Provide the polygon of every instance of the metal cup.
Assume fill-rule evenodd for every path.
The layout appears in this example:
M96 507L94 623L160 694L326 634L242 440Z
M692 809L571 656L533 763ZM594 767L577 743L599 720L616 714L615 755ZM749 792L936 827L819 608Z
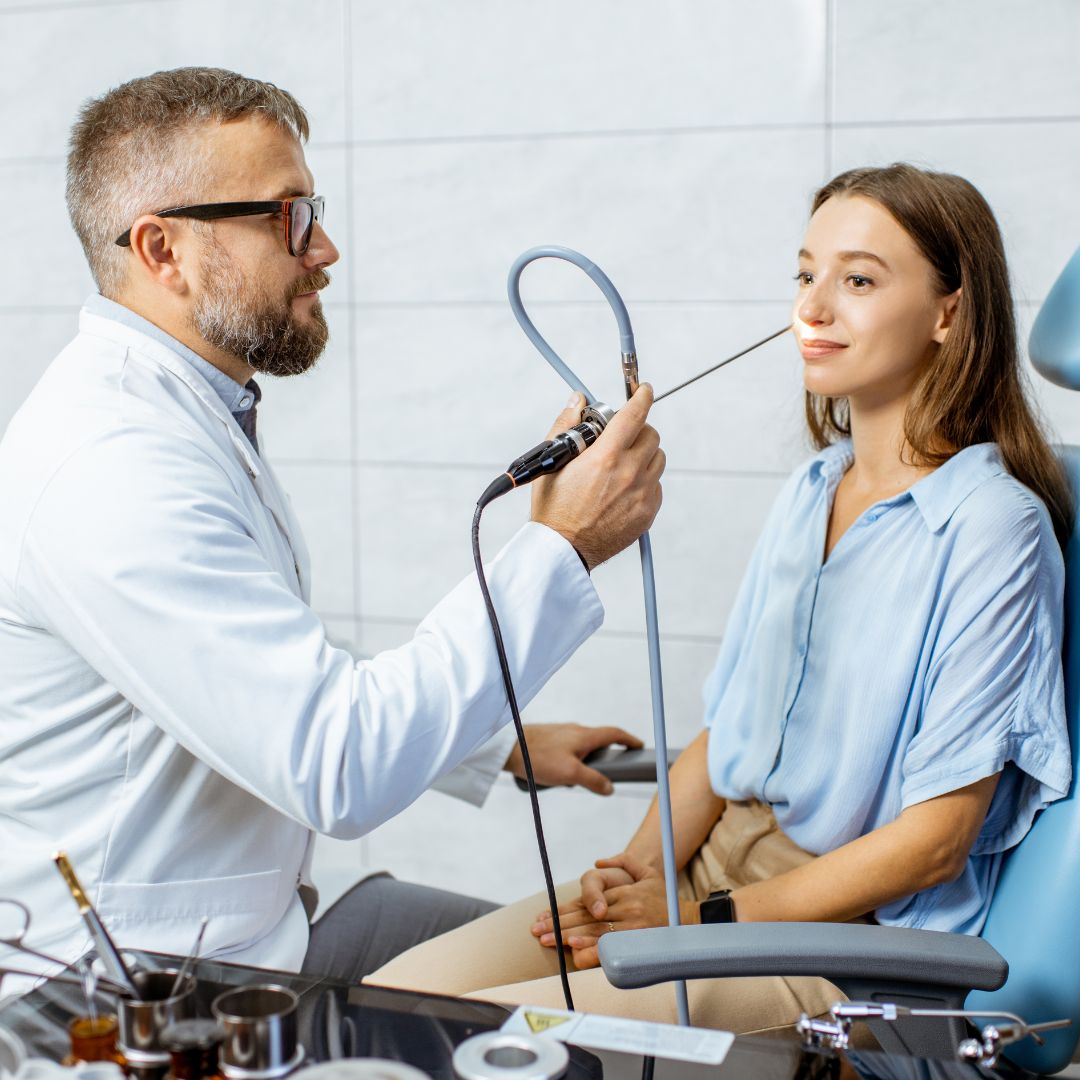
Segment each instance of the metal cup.
M221 1067L225 1075L243 1080L267 1080L283 1076L297 1066L301 1054L297 1038L297 1016L298 996L291 990L275 984L255 984L224 992L213 1001L211 1010L225 1032L225 1039L221 1049Z
M185 1019L194 1014L194 992L197 980L191 975L186 975L176 994L171 993L179 969L135 972L132 977L142 999L138 1000L124 996L119 997L118 1013L120 1030L119 1041L126 1058L135 1069L165 1067L169 1065L169 1055L160 1044L160 1033L174 1021Z

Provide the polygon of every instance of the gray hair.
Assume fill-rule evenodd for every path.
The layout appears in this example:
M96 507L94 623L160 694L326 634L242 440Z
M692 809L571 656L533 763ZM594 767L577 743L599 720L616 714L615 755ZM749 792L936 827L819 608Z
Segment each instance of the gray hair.
M114 242L140 215L179 205L204 201L209 182L209 163L196 153L194 137L200 124L233 120L258 113L305 142L310 132L306 112L293 96L270 83L246 77L224 69L191 67L159 72L124 83L84 105L72 129L68 153L66 195L68 210L99 290L106 296L118 296L126 275L128 252Z

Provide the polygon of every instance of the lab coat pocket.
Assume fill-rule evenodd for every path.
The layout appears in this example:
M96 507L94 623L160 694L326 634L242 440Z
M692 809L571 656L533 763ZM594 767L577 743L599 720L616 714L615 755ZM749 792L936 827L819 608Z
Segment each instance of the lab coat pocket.
M204 957L220 951L245 948L269 932L283 917L291 900L293 888L283 888L283 874L279 869L215 878L148 883L104 882L99 889L98 910L120 947L148 950L183 955L189 951L203 915L209 919L201 953Z

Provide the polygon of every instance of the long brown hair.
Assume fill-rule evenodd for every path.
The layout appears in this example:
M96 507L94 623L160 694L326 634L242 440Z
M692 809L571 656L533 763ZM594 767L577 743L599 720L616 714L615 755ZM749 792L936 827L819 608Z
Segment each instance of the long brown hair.
M967 445L995 441L1008 471L1041 498L1049 511L1058 540L1064 548L1072 528L1074 505L1066 475L1026 397L1004 246L994 214L978 190L960 176L923 170L902 162L885 167L852 169L837 176L814 195L812 213L833 196L863 195L882 205L904 229L933 268L935 286L942 297L962 289L949 333L934 359L917 379L904 420L904 433L917 463L938 467ZM847 399L825 397L806 391L806 417L813 442L819 450L851 431Z

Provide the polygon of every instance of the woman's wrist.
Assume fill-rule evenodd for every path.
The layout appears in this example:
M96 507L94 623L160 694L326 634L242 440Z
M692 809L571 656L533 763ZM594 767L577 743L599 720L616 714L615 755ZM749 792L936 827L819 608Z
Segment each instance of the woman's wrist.
M636 845L632 840L624 850L623 854L630 856L637 861L646 865L651 869L661 874L663 873L663 860L662 851L652 845L644 844Z
M701 918L700 914L701 906L700 902L692 900L680 900L680 921L682 925L697 925L701 923Z

